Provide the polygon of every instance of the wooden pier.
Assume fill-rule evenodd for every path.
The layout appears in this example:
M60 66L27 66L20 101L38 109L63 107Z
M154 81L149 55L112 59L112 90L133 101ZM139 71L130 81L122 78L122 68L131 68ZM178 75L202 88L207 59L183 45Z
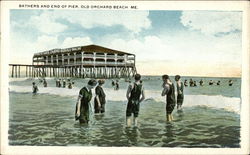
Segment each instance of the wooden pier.
M21 77L21 67L25 67L25 77L33 77L33 67L35 66L31 65L17 64L9 64L9 65L11 68L11 77Z
M128 53L107 48L95 45L91 45L87 46L82 46L64 49L55 49L47 51L34 54L33 59L33 65L13 64L9 64L11 67L11 77L21 77L21 67L24 67L25 77L67 77L90 78L126 78L134 76L136 74L135 59L135 55Z

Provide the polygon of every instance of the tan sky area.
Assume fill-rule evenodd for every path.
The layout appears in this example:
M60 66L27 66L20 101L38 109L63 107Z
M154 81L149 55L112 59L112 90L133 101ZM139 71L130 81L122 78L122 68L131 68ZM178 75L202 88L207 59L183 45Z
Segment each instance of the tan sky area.
M157 61L146 61L142 62L136 62L137 72L143 75L164 75L162 74L176 75L178 74L184 76L196 76L215 77L241 77L241 67L230 65L232 64L208 64L200 62L200 63L195 62L195 63L182 62L178 63L177 62ZM18 59L10 61L10 63L19 64L31 64L32 61L27 58L23 59ZM26 68L22 67L22 71Z
M137 72L143 75L161 75L165 74L172 75L176 75L178 74L184 76L195 76L216 77L240 77L241 75L241 68L235 66L223 64L219 65L218 64L210 65L212 64L207 65L203 63L198 64L198 63L191 64L183 63L183 64L172 62L138 62L137 65Z

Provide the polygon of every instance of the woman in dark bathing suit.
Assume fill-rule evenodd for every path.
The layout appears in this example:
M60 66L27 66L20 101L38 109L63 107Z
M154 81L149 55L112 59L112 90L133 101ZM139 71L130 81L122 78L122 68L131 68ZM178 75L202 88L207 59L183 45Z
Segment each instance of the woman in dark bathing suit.
M90 110L90 105L89 105L92 98L92 93L91 89L92 89L96 86L97 82L94 80L89 80L87 86L84 87L80 90L76 106L75 117L76 120L79 120L79 123L88 123L89 121L89 115L91 108Z
M94 101L94 105L95 113L104 113L105 111L105 106L106 100L105 98L106 96L102 87L102 86L105 82L105 80L100 80L98 81L98 85L95 89L95 92L96 96Z
M174 85L170 80L168 75L163 75L162 77L163 83L163 87L162 96L165 96L166 94L166 103L167 101L166 110L166 116L167 122L169 122L173 120L172 112L174 109L176 103L175 94L175 90Z

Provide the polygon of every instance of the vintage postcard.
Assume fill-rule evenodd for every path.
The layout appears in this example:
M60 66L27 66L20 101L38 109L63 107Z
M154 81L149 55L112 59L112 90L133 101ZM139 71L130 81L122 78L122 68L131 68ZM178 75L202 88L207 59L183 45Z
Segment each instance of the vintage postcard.
M26 1L1 1L1 154L181 154L249 154L249 26L249 2L245 1L180 1L176 2L166 1Z

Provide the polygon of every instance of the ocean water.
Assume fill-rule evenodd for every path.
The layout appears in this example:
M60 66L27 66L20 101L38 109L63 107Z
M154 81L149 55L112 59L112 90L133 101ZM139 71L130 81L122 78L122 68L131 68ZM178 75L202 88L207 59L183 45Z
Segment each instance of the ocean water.
M104 86L104 90L107 96L106 110L105 114L97 114L91 113L89 125L79 125L78 121L74 121L74 113L76 101L79 91L87 83L88 79L74 79L75 85L74 89L60 88L55 87L55 78L47 78L48 87L44 88L38 79L24 78L14 79L10 79L9 84L9 145L55 146L115 146L160 147L186 147L191 148L195 147L202 148L236 148L240 147L240 111L241 101L240 94L241 78L231 78L234 83L232 87L228 86L228 82L229 78L215 78L193 77L191 78L198 81L202 78L205 83L204 86L190 87L185 87L184 93L185 95L182 112L173 111L174 121L170 123L166 123L165 98L161 96L161 78L156 76L150 76L142 78L145 89L146 100L141 103L140 108L138 127L127 128L125 124L126 120L125 114L126 110L126 91L128 84L124 79L119 79L120 89L116 92L111 85L111 80L107 80ZM35 95L31 94L33 80L37 83L39 88L39 93ZM209 86L207 82L211 79L222 82L220 86L215 85ZM183 77L182 80L186 79L190 79L190 77Z

